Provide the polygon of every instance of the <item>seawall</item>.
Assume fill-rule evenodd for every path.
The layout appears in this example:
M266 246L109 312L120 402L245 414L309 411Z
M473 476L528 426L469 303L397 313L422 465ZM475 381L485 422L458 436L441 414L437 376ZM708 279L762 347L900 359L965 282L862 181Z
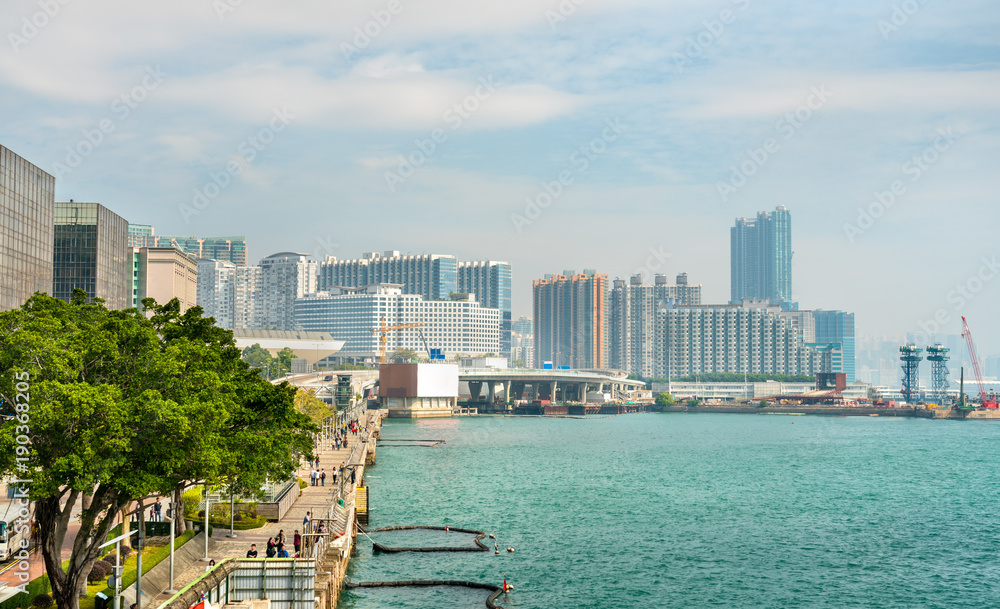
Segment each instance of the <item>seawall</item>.
M910 408L856 407L816 406L779 406L757 407L710 405L701 405L693 407L681 406L663 407L662 412L685 413L726 413L749 414L777 414L781 415L798 414L803 414L829 416L876 416L922 418L936 418L933 410Z

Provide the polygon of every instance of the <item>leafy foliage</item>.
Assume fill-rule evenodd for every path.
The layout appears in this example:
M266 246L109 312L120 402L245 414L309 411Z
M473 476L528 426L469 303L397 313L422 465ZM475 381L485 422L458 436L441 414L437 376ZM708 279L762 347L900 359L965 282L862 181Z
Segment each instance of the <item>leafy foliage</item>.
M655 401L656 405L666 407L673 406L675 401L673 396L669 393L663 392L656 395Z
M314 426L294 408L295 388L271 385L241 360L229 331L219 328L195 306L182 314L177 299L159 307L151 298L142 302L151 319L135 310L109 311L101 302L89 303L79 289L69 303L37 293L19 310L0 313L0 398L15 405L18 394L30 393L28 406L0 426L0 474L30 479L43 554L57 604L67 609L78 607L77 591L100 553L97 540L105 539L116 513L135 500L195 482L224 483L238 491L256 491L266 479L290 478L301 455L311 451ZM84 494L91 495L91 506L81 512L80 529L66 567L59 557L72 512Z

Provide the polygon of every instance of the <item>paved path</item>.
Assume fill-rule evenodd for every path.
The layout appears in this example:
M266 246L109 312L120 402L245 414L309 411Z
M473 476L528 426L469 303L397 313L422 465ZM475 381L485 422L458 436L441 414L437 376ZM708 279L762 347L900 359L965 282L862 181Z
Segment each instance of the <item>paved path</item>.
M334 503L337 486L332 483L331 469L347 462L350 452L363 436L348 434L348 446L334 451L332 443L319 447L320 469L326 469L328 474L325 486L309 486L303 489L299 497L280 522L269 522L262 528L235 532L236 538L229 538L229 528L214 527L209 549L209 558L219 561L224 558L244 558L251 544L256 544L259 558L266 556L266 543L269 537L276 537L280 529L284 531L288 553L294 557L292 542L295 530L303 531L303 519L307 511L315 517L326 518L330 507ZM198 562L175 577L175 588L181 590L205 573L206 562ZM311 465L303 461L295 475L309 482ZM169 599L169 595L160 594L150 606L155 607ZM366 421L375 415L364 413L361 421ZM347 480L349 486L350 479L349 474Z

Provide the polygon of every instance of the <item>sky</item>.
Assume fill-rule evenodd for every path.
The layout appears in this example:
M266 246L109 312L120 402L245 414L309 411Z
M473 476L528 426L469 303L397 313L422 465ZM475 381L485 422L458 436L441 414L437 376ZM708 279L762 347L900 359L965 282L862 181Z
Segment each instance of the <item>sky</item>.
M507 259L513 266L514 316L531 314L531 281L550 273L591 268L612 278L685 272L704 287L704 303L726 303L729 298L729 229L736 219L785 205L793 215L793 295L802 307L855 311L858 334L901 336L908 332L959 332L965 314L984 355L1000 353L998 208L996 160L1000 151L1000 4L986 0L843 0L834 3L775 1L518 0L466 2L450 0L381 0L357 2L234 0L8 0L0 20L0 109L6 117L0 143L56 176L56 200L98 201L135 224L153 224L158 235L246 235L251 262L281 250L350 259L369 251L454 254L461 259Z

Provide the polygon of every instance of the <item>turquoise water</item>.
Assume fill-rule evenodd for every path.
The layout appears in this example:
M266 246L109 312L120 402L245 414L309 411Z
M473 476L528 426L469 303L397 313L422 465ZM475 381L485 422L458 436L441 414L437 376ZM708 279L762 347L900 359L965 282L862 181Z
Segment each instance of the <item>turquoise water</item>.
M859 417L844 418L703 414L643 414L591 419L481 418L386 422L381 437L445 439L439 447L385 447L378 449L377 465L368 470L372 527L403 525L450 525L495 533L502 553L371 554L371 544L362 537L349 576L353 581L404 579L455 579L501 584L505 573L515 589L505 606L638 608L655 607L785 607L1000 608L1000 424ZM416 607L483 607L479 591L455 593L453 603L430 599L431 592L360 590L343 594L341 608Z

